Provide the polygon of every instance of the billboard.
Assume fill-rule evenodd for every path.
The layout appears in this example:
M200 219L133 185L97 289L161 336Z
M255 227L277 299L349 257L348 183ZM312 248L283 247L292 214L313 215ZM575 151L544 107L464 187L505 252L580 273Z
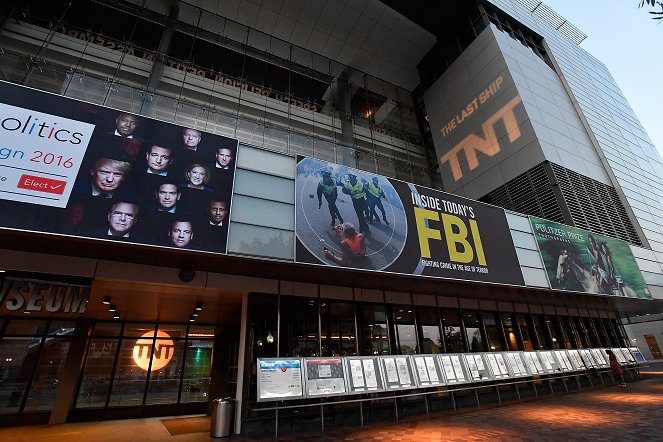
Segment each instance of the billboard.
M0 81L0 130L2 137L0 154L0 227L151 245L225 253L238 144L237 140L94 105L6 83Z
M551 288L559 290L567 290L634 298L651 299L646 283L627 243L621 240L531 216L530 221L549 280Z
M519 285L524 283L505 215L502 209L420 186L308 157L298 157L296 181L296 245L295 258L296 262L350 268Z

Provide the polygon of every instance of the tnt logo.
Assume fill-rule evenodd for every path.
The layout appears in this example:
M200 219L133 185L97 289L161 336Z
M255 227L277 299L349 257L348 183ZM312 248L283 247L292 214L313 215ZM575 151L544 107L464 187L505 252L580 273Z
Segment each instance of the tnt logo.
M152 332L145 333L141 338L137 340L133 350L133 358L137 366L145 370L149 370L154 371L159 370L167 365L172 359L174 352L174 344L169 335L165 332L159 331L157 334L157 338L154 342L154 351L151 368L149 364L153 341Z

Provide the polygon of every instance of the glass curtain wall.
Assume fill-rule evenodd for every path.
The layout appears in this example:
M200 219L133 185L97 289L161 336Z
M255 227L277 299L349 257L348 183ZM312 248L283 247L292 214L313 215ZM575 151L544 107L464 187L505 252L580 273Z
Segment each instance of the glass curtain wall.
M286 153L312 156L429 186L432 182L410 93L386 82L185 2L177 2L178 9L151 10L151 3L111 2L80 0L25 0L0 35L1 53L0 78L16 83L238 139L243 143Z
M0 320L0 354L2 358L0 362L0 414L12 414L50 411L54 403L60 372L64 364L75 327L74 321L15 319Z
M214 326L172 324L110 323L100 322L95 325L89 345L75 405L78 409L89 408L120 407L207 401L210 382L214 331Z

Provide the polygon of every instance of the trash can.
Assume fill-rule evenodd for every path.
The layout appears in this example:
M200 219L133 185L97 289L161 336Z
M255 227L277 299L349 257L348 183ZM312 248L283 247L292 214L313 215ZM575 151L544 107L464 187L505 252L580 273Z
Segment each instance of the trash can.
M221 399L216 399L213 401L211 422L210 437L227 437L234 434L234 413L236 400L232 398L225 398Z

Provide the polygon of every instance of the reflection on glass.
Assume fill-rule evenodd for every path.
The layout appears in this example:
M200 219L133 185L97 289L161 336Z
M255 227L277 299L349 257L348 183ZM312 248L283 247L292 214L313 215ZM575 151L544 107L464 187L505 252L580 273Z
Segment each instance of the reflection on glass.
M356 337L354 319L354 304L349 302L332 301L326 300L322 302L320 312L321 316L322 334L322 356L352 356L356 355Z
M482 337L480 327L480 323L477 311L468 311L463 313L463 320L469 348L471 352L477 352L486 351Z
M109 407L120 406L129 406L142 405L147 376L147 370L139 367L134 358L134 353L135 347L139 361L150 360L152 355L152 345L137 345L139 340L135 339L122 339L121 346L109 402Z
M113 365L118 346L118 339L93 339L90 344L76 403L76 408L100 407L104 407L110 383Z
M189 340L187 346L183 381L180 402L202 402L207 401L210 381L213 341L209 340Z
M28 383L39 354L39 346L41 342L41 338L33 337L27 337L23 338L15 337L4 337L0 343L0 355L5 356L0 362L0 378L1 382L0 395L0 414L17 413L25 394Z
M417 343L415 329L415 325L397 324L396 326L398 350L399 354L413 354L417 353Z
M177 401L181 374L184 345L184 341L173 341L169 339L156 339L152 353L152 359L146 405L157 404L176 403Z
M501 334L498 323L496 319L496 312L484 312L482 315L484 320L484 324L488 346L489 351L501 351L505 350L500 334Z
M423 339L422 346L422 354L434 354L441 353L442 347L440 332L438 326L422 325L421 327Z
M439 326L439 320L437 308L433 307L419 307L416 311L422 337L421 350L422 354L434 354L441 353L442 349L442 343Z
M447 353L457 353L465 351L465 347L462 332L460 317L458 311L455 309L441 309L443 333Z
M518 313L516 316L521 334L523 342L524 350L529 351L539 347L535 347L535 341L533 341L536 332L535 332L531 318L525 316L524 314Z
M377 324L363 324L362 329L362 334L363 338L362 341L363 345L361 349L361 355L375 355L390 354L389 345L388 333L386 324L375 323Z
M8 323L5 331L5 335L42 335L45 329L46 324L46 320L36 320L14 319L10 319Z
M70 344L69 339L47 339L44 344L39 359L36 372L34 375L29 394L23 411L48 411L52 408L55 398L56 391L61 370L64 364Z
M520 350L516 333L514 314L510 313L501 313L502 324L504 331L507 345L507 349L511 351Z

